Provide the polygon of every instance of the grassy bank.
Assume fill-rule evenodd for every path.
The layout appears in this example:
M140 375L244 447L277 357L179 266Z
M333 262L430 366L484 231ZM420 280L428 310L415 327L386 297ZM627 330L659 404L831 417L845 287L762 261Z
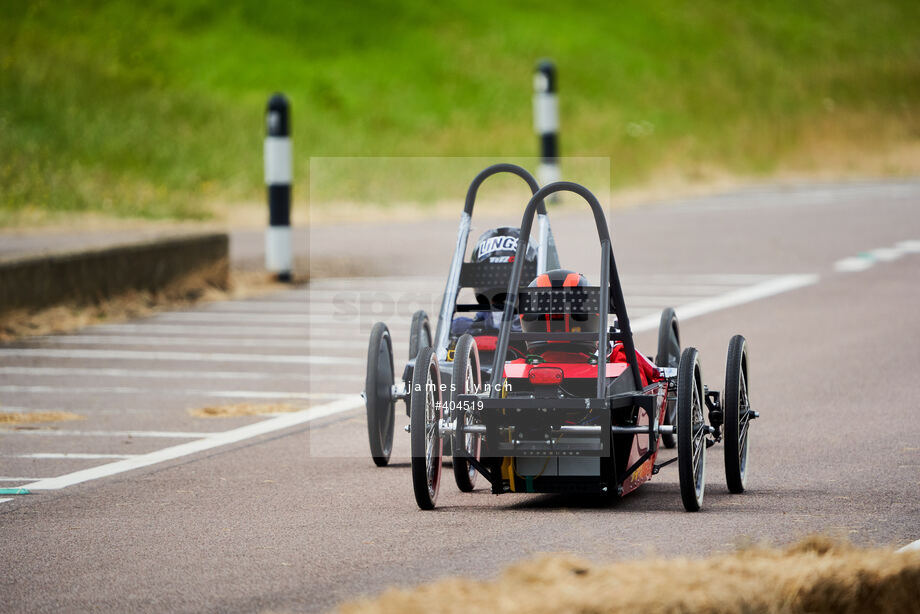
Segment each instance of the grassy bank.
M766 176L785 170L896 174L918 169L920 162L890 154L920 142L920 3L906 1L864 2L841 0L810 4L787 1L757 5L706 0L687 5L670 3L538 2L432 4L416 0L360 3L267 3L243 0L220 3L199 0L0 2L0 225L52 219L58 213L91 211L113 216L194 219L212 216L211 204L261 200L262 107L271 91L284 90L292 100L299 196L305 198L310 156L528 156L536 151L530 112L531 71L537 57L552 56L559 66L564 155L609 156L612 186L629 187L668 177L700 182L719 175ZM866 159L886 160L868 169Z

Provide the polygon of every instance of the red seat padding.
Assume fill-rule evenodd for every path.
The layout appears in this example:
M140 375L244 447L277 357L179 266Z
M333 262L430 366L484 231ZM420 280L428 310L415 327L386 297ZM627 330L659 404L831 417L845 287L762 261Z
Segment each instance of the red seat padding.
M482 335L474 337L477 347L479 351L495 351L497 344L497 336L493 335Z

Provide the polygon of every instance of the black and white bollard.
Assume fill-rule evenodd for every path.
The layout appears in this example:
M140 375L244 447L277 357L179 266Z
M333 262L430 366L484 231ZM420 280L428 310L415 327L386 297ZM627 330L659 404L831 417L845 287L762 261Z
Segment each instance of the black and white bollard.
M559 126L558 115L557 80L555 64L548 60L543 60L538 63L534 76L534 93L533 102L534 124L535 131L540 140L541 162L537 172L537 178L541 186L560 180L558 130Z
M288 102L284 94L276 93L269 100L266 113L266 136L264 146L264 167L268 198L269 214L269 226L266 233L266 268L280 281L290 281L292 273L292 242L290 222L292 171L292 153L290 135L290 119Z

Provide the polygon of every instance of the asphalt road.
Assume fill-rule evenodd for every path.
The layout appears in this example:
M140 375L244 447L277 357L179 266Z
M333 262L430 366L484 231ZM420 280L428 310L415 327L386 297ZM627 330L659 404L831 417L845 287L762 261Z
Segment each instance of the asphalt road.
M752 401L763 417L753 424L749 491L740 497L726 492L719 447L710 448L704 511L683 512L673 465L628 497L610 503L556 496L461 494L445 479L436 512L419 512L413 499L407 462L408 436L399 430L393 466L377 469L369 459L361 399L367 331L376 318L390 322L399 370L406 359L409 315L419 305L434 313L456 230L444 222L327 229L311 234L310 252L333 260L374 253L365 272L389 277L317 280L309 287L255 300L224 303L0 347L0 399L3 409L72 411L84 420L0 432L0 487L27 486L35 494L0 497L0 611L323 611L346 599L453 574L487 577L511 561L538 551L573 551L598 560L640 557L652 551L670 556L707 554L750 541L787 542L811 532L829 532L866 544L902 545L920 538L920 385L912 369L920 360L920 182L894 182L753 191L613 212L610 219L618 262L640 350L654 353L656 313L667 304L679 307L684 345L700 348L705 382L721 389L728 339L739 331L750 340ZM592 272L597 255L588 216L568 215L553 221L563 263ZM286 402L308 410L279 416L206 419L191 417L189 408L236 402Z

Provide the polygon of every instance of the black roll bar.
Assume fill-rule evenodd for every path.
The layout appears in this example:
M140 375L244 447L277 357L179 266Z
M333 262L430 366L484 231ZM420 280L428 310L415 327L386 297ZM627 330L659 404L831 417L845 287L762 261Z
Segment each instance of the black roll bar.
M601 248L601 275L599 305L599 312L603 314L597 337L598 341L597 399L606 398L606 367L608 354L606 350L608 337L607 316L610 312L610 298L618 321L631 372L637 391L642 389L640 373L633 340L604 211L595 196L586 188L573 182L559 181L543 187L533 195L525 210L520 227L520 238L513 268L511 272L507 294L512 300L506 300L496 350L494 355L490 386L490 398L499 398L504 363L508 349L512 323L519 299L518 289L526 251L535 214L549 195L563 191L572 192L582 197L592 209Z
M518 176L526 182L531 190L532 194L536 194L539 189L539 185L531 173L525 169L517 165L508 163L499 163L488 167L479 173L470 184L465 200L464 213L472 215L473 210L478 190L482 183L488 178L493 175L501 173L510 173ZM545 204L541 200L538 206L538 213L542 215L546 214Z
M477 174L469 186L459 227L455 251L442 298L434 340L434 347L440 361L445 360L447 356L450 323L455 311L457 297L459 293L459 281L471 226L472 213L479 188L487 178L500 173L510 173L522 178L528 185L533 195L539 191L539 185L531 173L518 165L507 163L499 163L488 167ZM555 249L552 243L551 234L547 235L546 245L540 244L539 249L545 254ZM541 198L536 208L541 215L546 216L545 206ZM551 262L558 262L557 254Z

